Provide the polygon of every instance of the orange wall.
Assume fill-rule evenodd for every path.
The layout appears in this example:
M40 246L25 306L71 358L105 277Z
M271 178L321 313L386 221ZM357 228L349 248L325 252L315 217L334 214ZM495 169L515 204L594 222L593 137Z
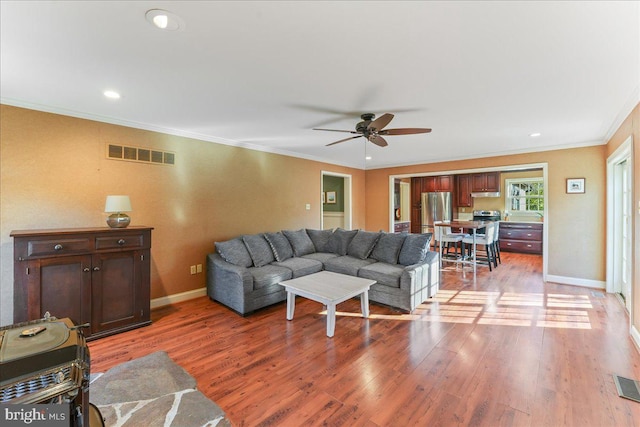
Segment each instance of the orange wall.
M625 120L610 140L607 146L606 156L609 157L621 144L627 140L630 135L633 139L633 158L634 172L633 195L633 216L632 223L634 247L632 248L633 270L632 274L633 280L632 284L633 304L634 309L633 318L633 325L636 330L640 331L640 104L638 104L632 112Z
M524 164L548 163L548 205L549 213L545 220L545 225L549 230L548 274L561 277L582 279L605 283L605 179L606 175L605 146L590 147L503 156L372 170L366 171L367 229L389 229L388 195L390 175L458 172L473 169L505 167ZM566 194L566 178L586 177L586 194Z
M557 276L605 282L605 247L606 157L630 135L634 135L636 172L640 163L640 112L638 106L607 145L365 171L164 134L2 105L0 114L0 324L12 323L13 272L11 231L16 229L103 226L105 215L102 211L106 194L130 194L133 206L132 224L154 226L152 256L152 299L203 288L205 274L190 275L188 266L204 262L205 255L213 250L213 242L246 233L320 226L321 207L319 201L322 170L353 175L353 228L388 229L389 176L505 167L520 164L547 163L549 188L548 203L549 213L544 225L549 228L548 274ZM164 166L109 160L105 155L107 142L176 152L176 166ZM586 194L565 194L565 178L586 177ZM634 219L636 265L640 265L640 230L637 214ZM640 319L640 287L637 270L634 275L636 319ZM637 207L640 188L640 173L635 172L635 202ZM305 203L311 203L311 211L305 210Z
M12 324L13 274L13 242L9 235L12 230L96 226L105 226L104 202L107 194L129 194L132 202L132 225L154 226L152 237L152 274L151 297L157 298L205 287L205 274L190 275L189 265L205 264L205 255L213 251L214 241L227 239L241 234L307 227L320 228L321 170L353 175L353 228L365 228L365 184L363 171L286 156L256 151L148 131L2 105L0 109L0 261L0 324ZM106 159L106 143L153 148L177 153L175 167ZM307 203L311 204L311 210L304 209Z

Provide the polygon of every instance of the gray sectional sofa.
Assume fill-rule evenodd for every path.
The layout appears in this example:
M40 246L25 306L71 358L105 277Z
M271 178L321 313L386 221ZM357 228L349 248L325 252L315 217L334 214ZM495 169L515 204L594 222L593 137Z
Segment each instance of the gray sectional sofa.
M419 234L372 232L361 230L338 230L315 230L311 229L287 230L271 233L245 235L223 242L215 242L216 252L207 255L207 293L210 298L223 304L243 315L250 313L257 309L286 300L286 292L279 282L324 270L376 280L369 290L369 300L411 312L420 304L435 295L439 286L438 253L428 250L432 234Z

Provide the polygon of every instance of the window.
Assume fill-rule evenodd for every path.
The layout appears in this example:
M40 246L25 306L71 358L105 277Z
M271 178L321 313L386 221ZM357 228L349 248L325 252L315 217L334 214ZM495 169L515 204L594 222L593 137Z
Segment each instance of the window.
M509 179L505 180L507 190L505 211L511 214L521 215L536 214L541 216L544 210L544 185L542 177L538 178L531 178Z

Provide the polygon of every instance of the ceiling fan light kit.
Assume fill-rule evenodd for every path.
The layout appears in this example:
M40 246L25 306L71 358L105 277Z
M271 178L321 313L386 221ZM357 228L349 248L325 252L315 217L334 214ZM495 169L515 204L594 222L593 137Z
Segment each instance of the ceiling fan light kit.
M393 119L394 115L390 113L386 113L376 119L374 113L365 113L361 115L362 121L356 125L355 131L318 128L312 130L316 130L351 133L356 135L327 144L327 146L331 146L340 143L353 139L364 137L370 142L381 147L385 147L389 143L382 137L388 135L404 135L426 133L432 132L430 128L412 128L384 129Z

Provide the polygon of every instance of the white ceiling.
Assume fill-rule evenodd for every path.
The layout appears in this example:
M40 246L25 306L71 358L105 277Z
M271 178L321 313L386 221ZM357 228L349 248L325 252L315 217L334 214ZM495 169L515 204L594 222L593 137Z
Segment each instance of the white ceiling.
M526 2L312 1L228 1L0 1L1 103L248 147L366 169L570 147L603 144L640 99L640 2L571 2L539 1ZM315 131L313 127L353 130L361 112L397 114L389 127L430 127L431 134L386 137L390 145L382 149L360 138L330 147L324 146L349 134ZM156 30L145 19L145 11L159 7L179 15L184 25L178 32ZM106 88L121 92L121 100L107 100L102 94ZM540 131L540 138L528 136Z

